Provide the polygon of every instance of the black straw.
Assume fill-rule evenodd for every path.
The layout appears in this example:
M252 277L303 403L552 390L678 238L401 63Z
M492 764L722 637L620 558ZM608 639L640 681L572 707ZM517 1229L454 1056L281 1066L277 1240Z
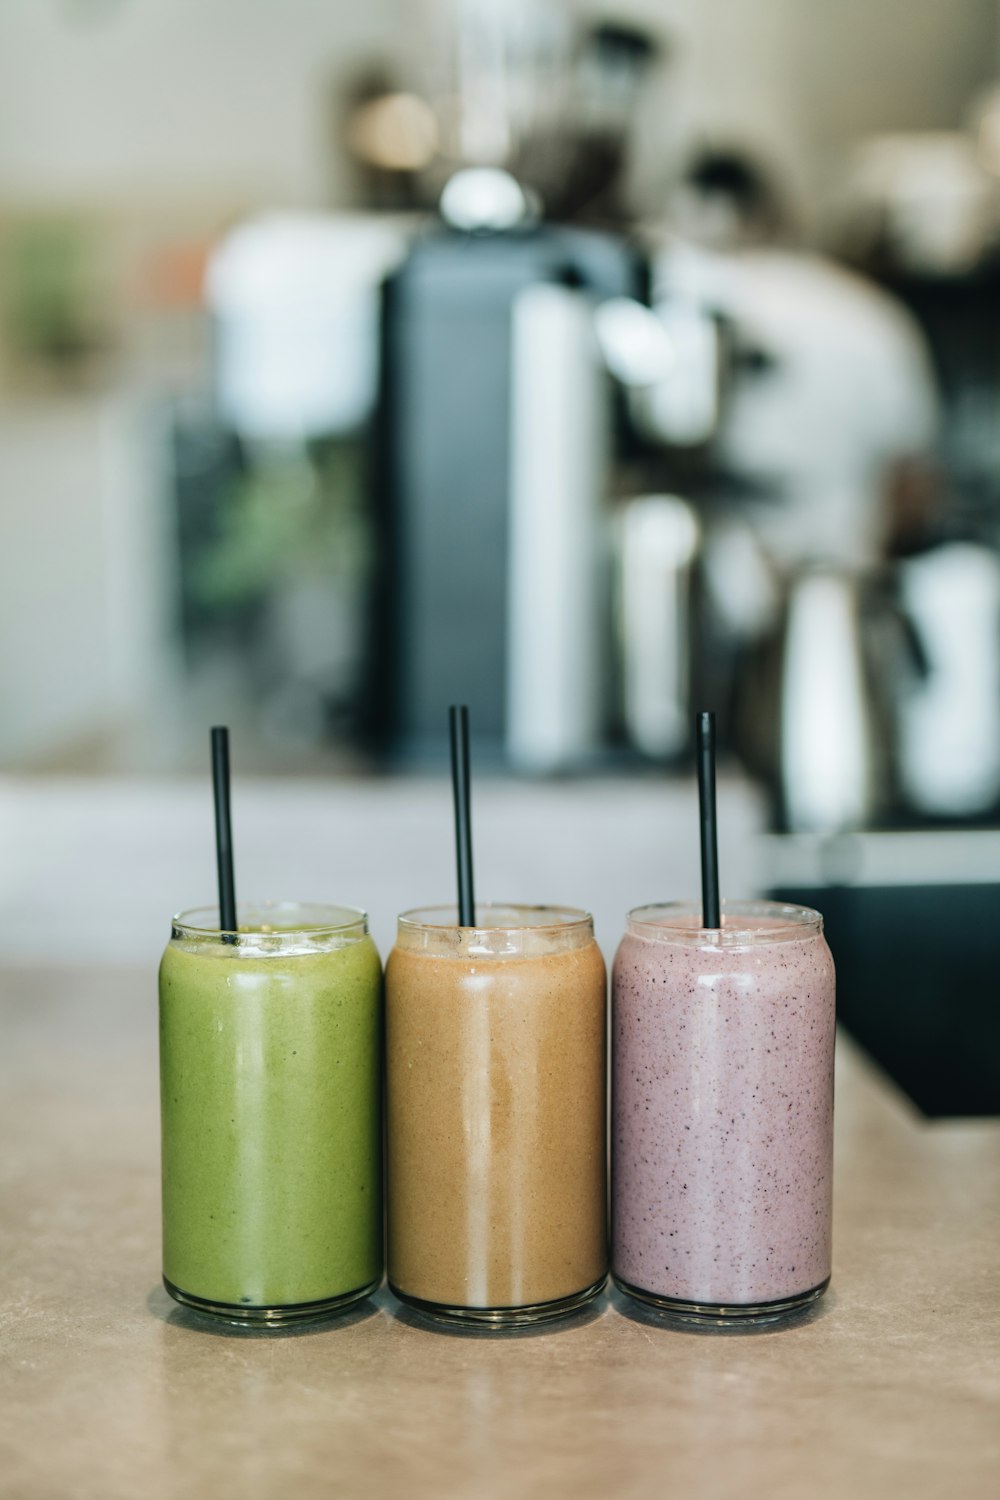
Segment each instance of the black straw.
M452 781L453 785L457 861L459 926L464 927L475 927L471 834L469 732L468 708L464 705L458 706L452 705L449 709Z
M697 769L699 795L702 895L702 926L706 929L720 929L720 906L717 837L715 746L715 717L713 712L699 712L696 717Z
M230 807L229 737L227 727L217 726L211 729L211 744L220 921L220 927L224 935L224 941L233 942L237 927Z

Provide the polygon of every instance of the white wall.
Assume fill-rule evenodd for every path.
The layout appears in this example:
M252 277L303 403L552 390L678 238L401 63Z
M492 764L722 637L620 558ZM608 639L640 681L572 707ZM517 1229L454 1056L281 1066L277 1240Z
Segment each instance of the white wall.
M224 190L228 200L312 204L335 200L345 187L345 167L336 147L331 94L357 63L387 51L404 65L422 52L416 28L431 6L451 6L453 0L105 0L3 0L0 4L0 201L194 198ZM969 95L991 78L998 49L997 0L603 0L565 0L581 14L630 17L673 39L672 65L659 70L644 121L642 176L653 179L677 149L676 134L749 135L787 166L804 197L828 188L846 148L872 130L958 126ZM70 21L91 10L104 21Z
M7 406L0 415L0 765L43 760L67 748L91 749L113 729L126 736L137 726L141 733L164 705L175 679L170 612L174 545L158 479L164 449L152 413L143 402L80 397Z
M0 6L0 199L103 199L134 191L140 198L194 196L222 187L256 201L321 203L337 188L336 161L331 168L329 95L334 81L393 37L398 0L195 0L124 0L95 7L92 24L67 19L87 12L87 0L3 0Z
M100 413L92 403L61 403L46 415L9 409L0 420L0 511L3 541L0 551L0 759L44 751L53 744L82 739L97 732L107 714L110 693L104 608L104 539L101 517Z
M881 131L960 127L971 97L997 74L1000 9L995 0L669 0L623 0L623 10L671 32L675 39L673 67L660 76L658 98L647 111L647 135L643 143L641 177L647 184L675 158L678 143L669 137L678 128L686 137L751 141L785 171L808 222L839 183L846 156L866 135Z

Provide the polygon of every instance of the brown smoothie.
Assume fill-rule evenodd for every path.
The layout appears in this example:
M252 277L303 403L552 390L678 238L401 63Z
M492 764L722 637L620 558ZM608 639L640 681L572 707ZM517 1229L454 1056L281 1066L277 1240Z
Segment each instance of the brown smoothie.
M426 912L409 928L404 920L387 968L388 1280L403 1296L449 1309L520 1308L568 1299L602 1281L606 1271L605 1066L606 1047L606 976L603 960L583 913L552 913L559 925L465 929L443 925L444 915ZM479 908L479 922L543 921L534 908Z

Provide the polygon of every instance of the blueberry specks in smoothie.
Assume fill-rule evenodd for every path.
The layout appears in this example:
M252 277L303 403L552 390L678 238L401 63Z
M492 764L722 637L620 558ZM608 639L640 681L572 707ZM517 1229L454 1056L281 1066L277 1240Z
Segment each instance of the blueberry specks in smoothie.
M614 971L613 1042L613 1269L620 1280L659 1296L703 1303L751 1304L794 1296L824 1282L830 1270L830 1176L827 1164L832 1117L833 973L828 951L819 934L744 949L719 947L709 952L695 945L644 937L630 932L619 949ZM698 982L707 972L713 976L710 987Z

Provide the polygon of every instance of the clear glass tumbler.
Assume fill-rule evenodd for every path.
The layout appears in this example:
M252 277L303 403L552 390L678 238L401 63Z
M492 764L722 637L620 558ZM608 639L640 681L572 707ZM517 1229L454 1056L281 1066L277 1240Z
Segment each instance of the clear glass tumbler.
M169 1294L183 1303L237 1322L276 1323L328 1314L363 1298L380 1283L383 1267L381 1172L381 968L363 911L335 906L263 903L239 906L237 939L223 936L215 908L186 912L175 918L160 969L160 1037L164 1282Z
M763 902L724 902L721 929L704 930L695 904L651 906L632 911L614 963L612 1001L612 1273L621 1291L668 1312L705 1320L773 1319L796 1310L823 1294L831 1272L832 1153L835 978L820 914L806 908Z
M434 908L404 913L386 971L388 1240L389 1286L404 1302L439 1317L496 1325L531 1323L581 1307L602 1288L606 1274L606 973L589 914L569 908L480 905L475 928L460 928L454 908Z

